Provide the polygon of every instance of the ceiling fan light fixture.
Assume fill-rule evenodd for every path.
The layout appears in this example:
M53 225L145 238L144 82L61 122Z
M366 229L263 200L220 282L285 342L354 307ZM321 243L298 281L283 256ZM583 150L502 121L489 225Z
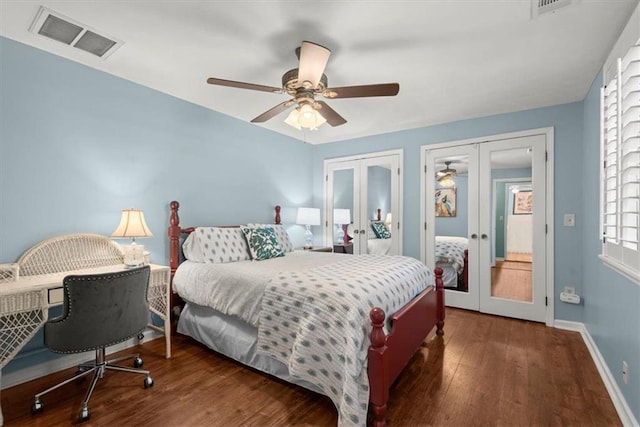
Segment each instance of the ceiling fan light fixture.
M305 103L291 111L286 120L285 123L299 130L306 128L312 130L317 130L317 128L326 122L326 119L315 109L309 104Z
M445 177L439 181L440 186L445 187L451 187L455 185L455 181L450 177Z

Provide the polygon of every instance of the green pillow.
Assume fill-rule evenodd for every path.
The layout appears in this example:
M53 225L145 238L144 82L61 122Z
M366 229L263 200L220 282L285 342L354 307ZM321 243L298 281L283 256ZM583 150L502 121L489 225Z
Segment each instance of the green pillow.
M372 221L371 226L377 238L382 239L387 239L391 238L391 234L385 223L380 221Z
M275 231L272 227L262 228L254 228L243 226L240 227L244 234L252 256L253 260L263 260L278 257L286 255L285 254L276 237Z

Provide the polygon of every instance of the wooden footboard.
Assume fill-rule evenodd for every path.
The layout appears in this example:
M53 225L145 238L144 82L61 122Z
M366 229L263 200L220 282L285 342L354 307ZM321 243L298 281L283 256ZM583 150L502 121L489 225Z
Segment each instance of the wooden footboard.
M444 290L442 278L442 269L436 267L435 272L436 278L436 286L428 288L391 317L392 331L386 336L383 330L385 315L384 311L377 307L371 310L370 315L373 328L371 334L371 344L368 354L368 374L370 386L370 396L371 408L374 418L374 427L382 427L386 425L387 404L389 396L389 389L435 325L437 335L443 335L444 317Z

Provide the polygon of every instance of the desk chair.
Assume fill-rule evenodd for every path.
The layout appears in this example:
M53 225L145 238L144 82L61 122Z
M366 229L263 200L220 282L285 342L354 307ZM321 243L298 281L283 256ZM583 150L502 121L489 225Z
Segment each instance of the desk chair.
M103 377L105 370L109 369L145 375L144 384L145 389L154 385L149 371L140 369L143 363L138 353L108 361L104 358L106 347L125 341L137 335L139 339L148 322L149 312L147 293L150 271L150 267L144 267L111 273L88 275L72 275L65 277L63 284L64 289L63 316L47 321L44 326L44 342L46 347L57 353L77 353L95 350L95 361L80 365L74 376L36 395L32 408L32 414L44 410L41 396L68 383L86 376L93 372L93 377L82 404L79 417L82 422L91 418L88 403L98 379ZM113 364L129 358L134 358L134 369Z

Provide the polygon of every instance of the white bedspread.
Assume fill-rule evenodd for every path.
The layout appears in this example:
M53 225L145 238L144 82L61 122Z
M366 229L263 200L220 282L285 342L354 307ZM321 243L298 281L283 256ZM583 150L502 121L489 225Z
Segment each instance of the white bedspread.
M258 350L275 358L288 366L290 374L316 385L332 400L338 409L340 426L365 425L369 399L369 386L367 372L367 359L371 327L369 317L370 309L377 306L382 308L387 314L394 313L434 281L431 271L421 262L410 257L394 256L363 255L344 257L343 261L305 270L284 272L271 280L264 293L258 332Z
M173 283L173 289L185 300L204 306L211 307L225 314L236 316L254 326L258 326L259 314L264 288L271 278L282 272L301 270L334 262L344 259L344 255L328 253L297 251L287 253L284 257L258 261L246 261L223 263L205 263L186 261L181 264L176 271Z
M450 236L436 236L436 243L435 252L436 262L445 262L451 264L460 275L464 266L464 250L468 248L468 239L464 237Z

